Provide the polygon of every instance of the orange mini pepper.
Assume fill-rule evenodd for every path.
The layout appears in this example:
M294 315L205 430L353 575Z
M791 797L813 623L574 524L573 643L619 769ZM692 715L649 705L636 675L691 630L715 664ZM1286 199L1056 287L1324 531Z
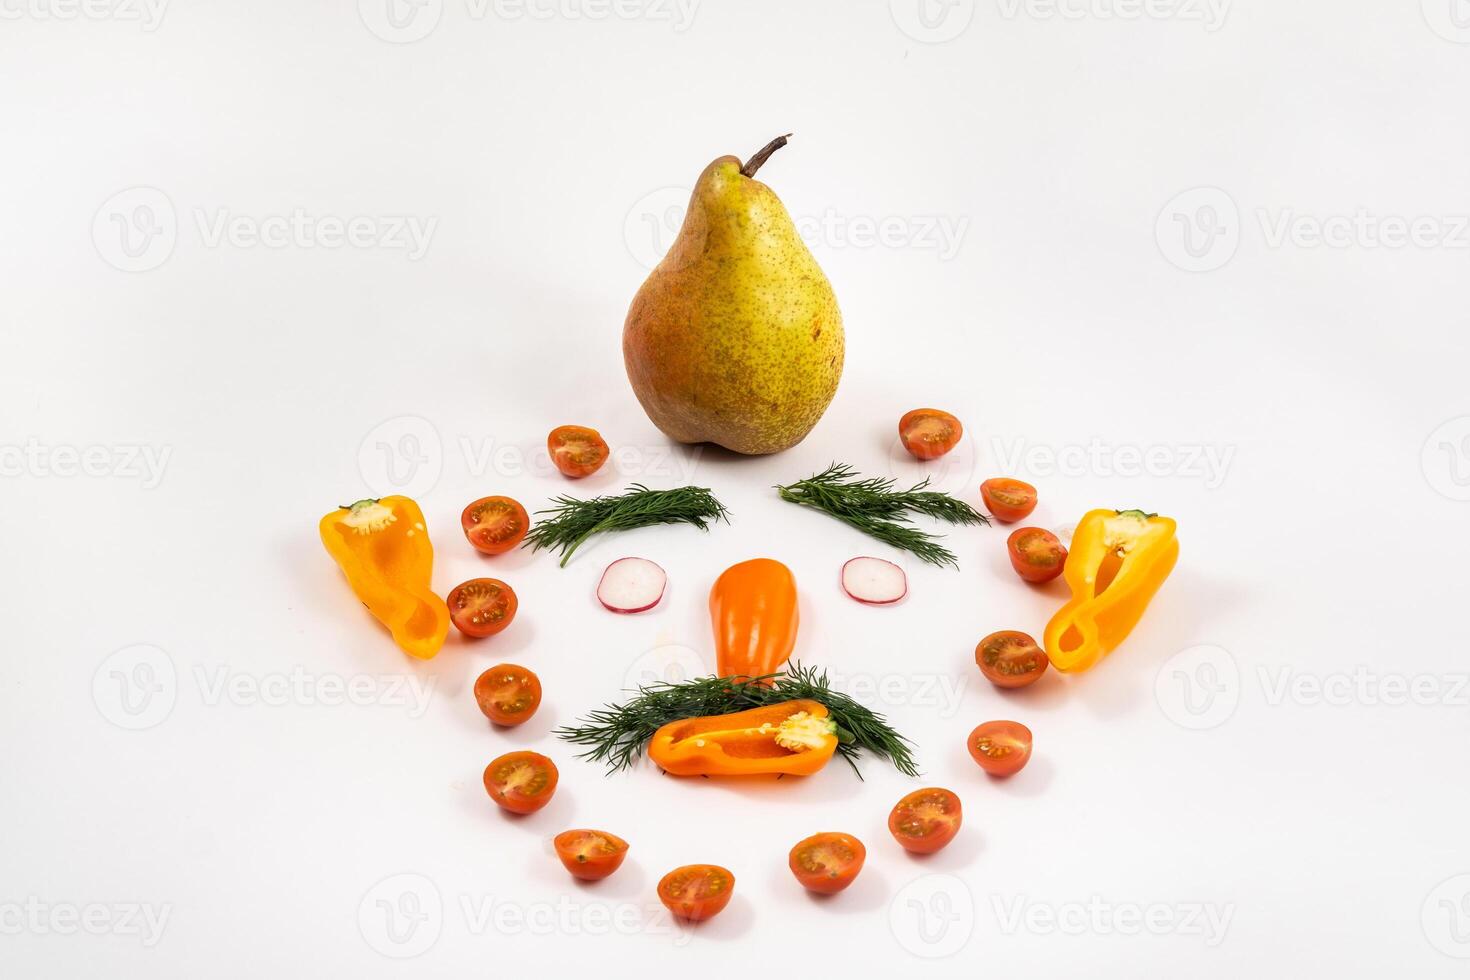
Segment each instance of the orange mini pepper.
M390 630L396 643L407 653L422 660L433 657L441 648L447 635L450 621L447 606L430 588L433 554L422 511L414 501L401 495L375 499L365 499L325 515L318 526L325 547L346 576L355 594L378 620Z
M1137 510L1121 511L1103 509L1087 512L1076 528L1062 574L1073 595L1046 626L1043 644L1051 664L1062 672L1085 671L1124 640L1138 622L1150 602L1175 565L1179 551L1175 520Z
M702 775L725 776L768 774L810 775L826 765L839 745L835 722L824 705L812 700L794 700L729 714L684 719L662 726L651 739L648 751L650 758L667 773L684 776Z
M719 676L761 677L778 671L794 649L798 627L797 591L794 577L787 566L771 558L758 558L732 565L720 575L712 587L709 598Z

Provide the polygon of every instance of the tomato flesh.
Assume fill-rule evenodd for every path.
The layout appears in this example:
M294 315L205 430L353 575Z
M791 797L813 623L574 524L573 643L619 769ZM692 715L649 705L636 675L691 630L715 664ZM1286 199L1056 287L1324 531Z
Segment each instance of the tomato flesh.
M563 475L573 478L581 478L596 472L605 462L609 454L609 447L596 430L584 426L564 425L552 430L547 439L548 451L554 464Z
M1005 630L987 635L976 647L975 659L983 675L997 687L1011 689L1024 687L1036 682L1045 672L1049 664L1049 660L1034 638L1024 632Z
M676 916L687 921L696 922L711 918L727 906L733 893L735 881L733 874L723 867L712 865L690 865L677 868L664 876L659 882L657 891L661 902Z
M948 844L956 836L962 821L962 808L958 796L949 790L941 788L925 788L909 793L898 802L890 813L888 824L890 832L902 847L911 853L924 854L934 853Z
M497 555L513 549L525 538L530 526L529 517L523 506L512 498L501 496L491 496L479 499L466 506L461 515L462 528L467 539L474 548L484 554Z
M980 489L983 503L993 516L1002 523L1012 523L1022 520L1031 514L1037 503L1037 490L1031 485L1019 480L1004 478L992 478L983 482Z
M628 843L617 836L603 831L578 829L566 831L554 838L554 847L559 858L569 873L580 880L595 881L608 877L620 867L628 850Z
M538 708L542 698L541 684L535 673L524 667L512 664L500 664L483 672L474 683L474 694L480 710L495 724L505 726L516 726L530 719Z
M517 751L500 756L487 765L483 775L483 782L490 797L503 809L515 814L529 814L542 808L551 800L558 782L558 771L551 759L538 753L527 751Z
M452 622L464 635L475 638L489 637L505 629L515 617L518 605L515 593L504 581L488 578L475 578L462 583L451 590L446 600Z
M1012 532L1007 541L1008 552L1013 568L1021 578L1028 582L1039 583L1049 581L1062 574L1068 552L1055 535L1043 528L1027 527Z
M916 458L923 460L939 458L952 450L962 437L963 428L959 420L950 413L935 409L916 409L906 413L900 420L898 428L901 441L907 451Z
M1032 733L1025 725L1012 721L989 721L978 726L971 732L967 742L968 750L975 761L989 776L1006 777L1018 772L1028 763L1032 749Z
M789 867L802 886L813 892L821 894L834 894L845 889L854 881L864 864L866 855L865 846L856 838L844 833L825 832L806 838L793 847L789 855Z

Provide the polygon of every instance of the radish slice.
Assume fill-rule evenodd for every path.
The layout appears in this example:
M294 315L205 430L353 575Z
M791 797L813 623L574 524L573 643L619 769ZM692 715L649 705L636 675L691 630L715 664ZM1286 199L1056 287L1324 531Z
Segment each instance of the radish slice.
M615 561L605 569L596 591L597 597L604 607L616 613L627 614L642 612L656 606L662 598L666 584L666 573L658 564L643 558L627 557Z
M888 561L871 557L856 557L845 563L841 572L841 582L843 590L852 598L865 604L890 604L903 598L907 592L907 584L905 572L900 566Z

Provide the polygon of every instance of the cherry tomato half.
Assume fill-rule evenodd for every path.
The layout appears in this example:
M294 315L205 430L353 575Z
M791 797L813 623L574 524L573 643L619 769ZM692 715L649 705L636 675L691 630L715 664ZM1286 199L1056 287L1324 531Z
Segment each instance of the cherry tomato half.
M582 426L564 425L553 429L547 439L548 451L554 464L563 475L573 478L581 478L596 472L605 462L609 454L609 447L596 430Z
M864 845L856 838L844 833L823 832L802 840L791 849L789 856L789 867L802 886L811 891L822 894L834 894L846 888L854 881L864 864L866 853Z
M961 803L957 795L947 789L937 788L925 788L909 793L898 802L890 813L888 824L890 832L902 847L911 853L926 854L936 852L948 844L958 832L962 819Z
M1029 760L1032 748L1032 734L1026 726L1014 721L990 721L981 724L970 733L967 743L968 750L975 761L989 775L1000 777L1010 776L1021 770Z
M998 687L1009 689L1025 687L1037 681L1045 672L1049 664L1049 660L1034 638L1024 632L1005 630L990 634L980 641L975 650L976 662L985 678Z
M462 583L451 590L446 600L453 624L466 636L480 638L491 636L505 629L515 617L518 605L515 593L505 582L490 578L475 578Z
M609 876L619 868L625 857L629 846L626 841L612 834L597 830L578 829L565 831L554 838L554 847L559 858L570 874L579 879L589 881L600 880Z
M1050 581L1062 573L1067 556L1067 550L1055 535L1042 528L1028 527L1013 531L1006 542L1011 562L1018 575L1027 582L1037 583Z
M511 497L491 496L478 499L467 506L461 516L462 527L468 541L476 550L489 555L501 554L515 548L526 535L530 526L528 514L522 505Z
M898 426L901 442L910 454L921 460L931 460L942 456L952 450L962 437L963 427L959 420L950 413L935 409L915 409L902 416Z
M474 683L474 694L480 710L495 724L505 726L516 726L530 719L538 708L542 698L542 689L537 674L524 667L512 664L500 664L483 672Z
M982 482L980 489L983 503L993 516L1002 523L1014 523L1027 517L1035 509L1037 502L1037 490L1032 486L1022 481L1008 478L993 478Z
M711 918L727 906L733 893L735 881L733 874L722 866L700 864L679 867L665 875L658 884L657 892L661 902L676 916L687 921L696 922Z
M559 774L555 764L546 756L530 751L517 751L500 756L487 765L483 775L484 786L491 797L501 808L516 814L529 814L541 809L551 800L556 788Z

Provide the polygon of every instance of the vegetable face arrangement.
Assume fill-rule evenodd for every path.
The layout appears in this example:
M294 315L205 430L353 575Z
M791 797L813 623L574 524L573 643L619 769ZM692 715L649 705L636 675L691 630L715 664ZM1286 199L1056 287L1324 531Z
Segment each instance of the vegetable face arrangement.
M774 193L751 176L786 140L782 136L746 163L722 156L702 174L677 243L639 292L625 326L624 351L629 377L650 418L675 440L712 440L742 453L770 453L800 442L829 403L841 371L844 338L834 296ZM776 779L817 775L837 755L854 769L863 753L885 760L906 777L919 776L910 741L870 708L832 688L825 671L792 663L800 628L796 577L780 560L760 556L728 566L713 582L708 595L716 673L687 681L646 685L552 733L612 773L635 767L645 753L660 772L673 777ZM1063 578L1072 595L1046 626L1041 645L1026 631L993 628L974 648L975 667L1000 692L1058 681L1048 667L1073 674L1087 670L1126 639L1173 568L1179 555L1175 521L1138 510L1097 509L1085 514L1068 546L1044 526L1019 526L1004 547L1023 589ZM490 576L465 580L441 600L431 589L433 552L423 514L414 500L395 495L339 507L319 520L320 538L354 593L407 654L432 658L445 643L451 621L467 642L496 644L495 635L515 627L519 604L512 584ZM707 487L652 489L635 484L622 494L581 499L559 495L533 518L510 496L483 496L462 509L461 526L468 545L489 561L518 547L555 552L564 568L582 543L599 534L666 524L687 524L704 531L731 516ZM835 463L817 474L774 489L782 500L827 514L873 539L931 565L958 567L958 555L915 520L930 519L958 527L991 524L985 513L924 481L906 489ZM561 776L553 759L529 750L500 753L483 771L485 793L503 811L531 821L553 799ZM899 849L926 855L947 846L962 829L962 804L954 790L930 786L907 793L890 809L886 824ZM472 692L493 739L514 738L538 711L545 692L535 671L502 662L480 673ZM830 896L852 885L868 854L858 837L835 831L812 835L792 845L787 862L800 887ZM961 788L979 793L986 780L1014 778L1034 751L1032 731L1017 720L984 720L963 737L979 773L967 768ZM657 882L658 899L679 918L696 923L717 915L731 901L736 876L718 864L675 867ZM595 588L596 601L610 613L659 615L668 579L663 567L647 558L625 557L608 564ZM865 607L847 606L852 615L878 616L910 594L905 568L884 558L861 556L832 567L842 592ZM568 829L554 836L555 854L571 876L590 883L616 873L631 849L626 839L602 829ZM901 444L918 461L939 459L964 439L964 424L948 411L924 407L904 414L897 425ZM609 445L595 428L564 424L547 435L547 453L561 475L576 480L598 472L610 455ZM982 482L977 495L993 518L1007 525L1031 519L1039 503L1035 486L998 476Z

